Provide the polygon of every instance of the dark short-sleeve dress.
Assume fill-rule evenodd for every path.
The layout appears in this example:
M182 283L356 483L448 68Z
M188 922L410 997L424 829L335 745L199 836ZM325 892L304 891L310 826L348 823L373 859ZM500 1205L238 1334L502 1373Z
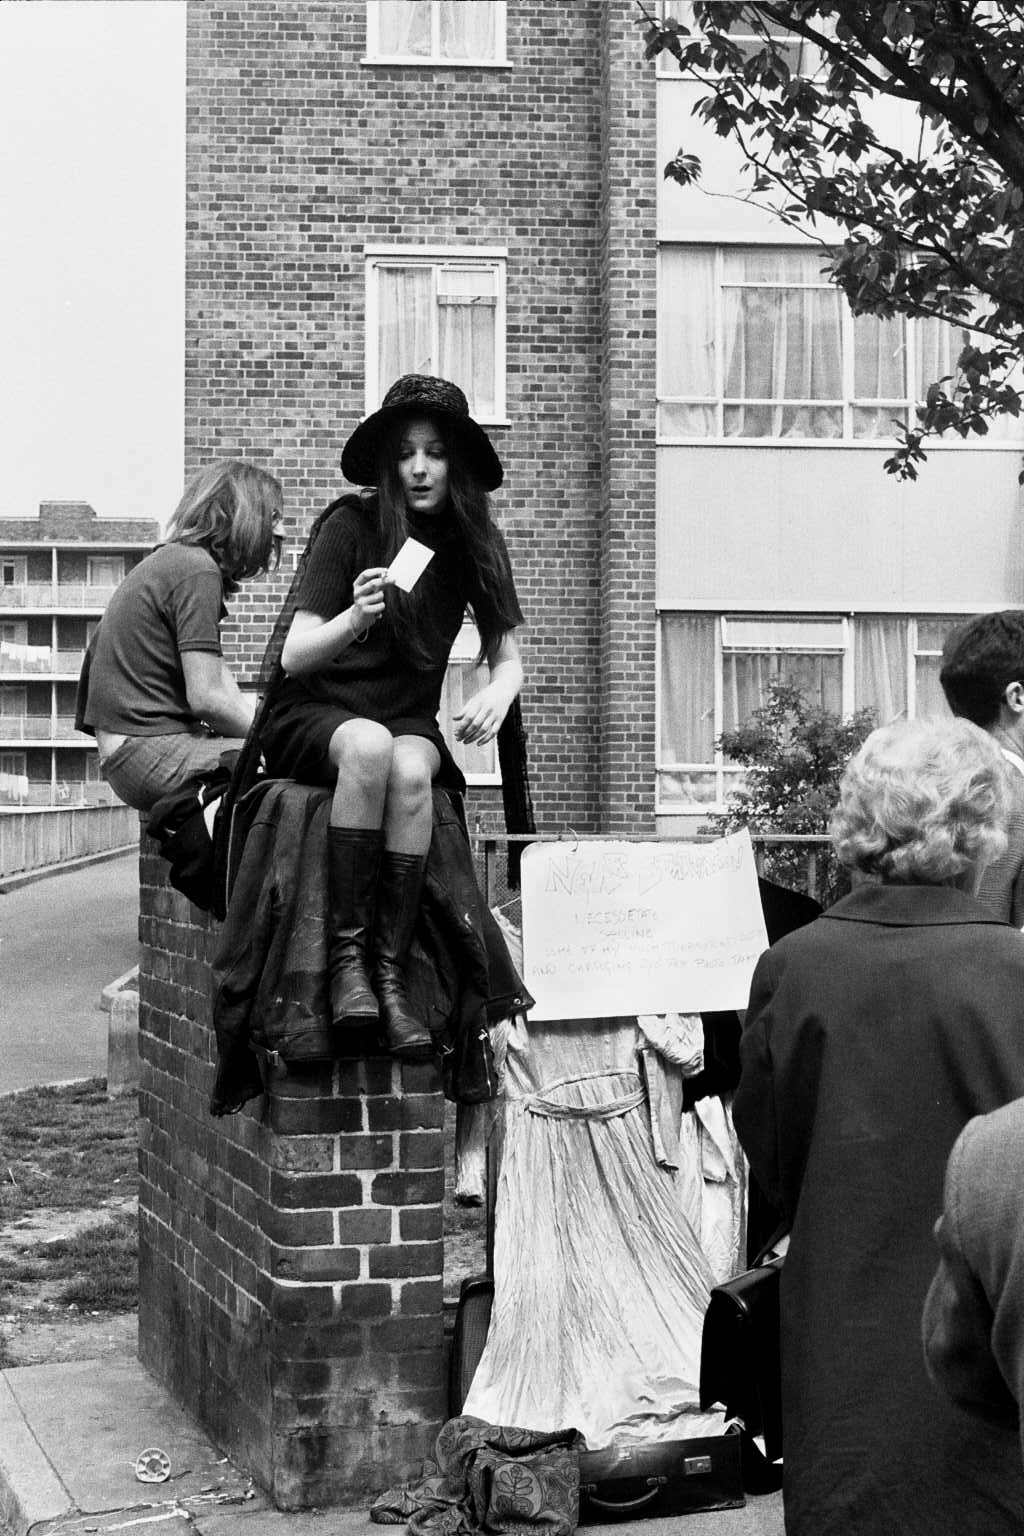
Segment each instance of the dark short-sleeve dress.
M332 785L335 775L328 756L329 741L337 727L352 718L368 718L387 726L394 735L420 735L432 741L442 757L437 782L463 793L466 784L441 734L437 719L448 658L472 595L469 566L460 541L446 517L409 516L411 535L435 551L417 587L429 622L423 626L430 652L428 665L415 665L404 653L387 621L374 624L361 641L350 644L316 672L282 679L271 702L261 739L269 773L309 783ZM356 498L345 498L325 521L312 549L295 605L329 620L351 606L354 579L362 569L385 564L376 517Z

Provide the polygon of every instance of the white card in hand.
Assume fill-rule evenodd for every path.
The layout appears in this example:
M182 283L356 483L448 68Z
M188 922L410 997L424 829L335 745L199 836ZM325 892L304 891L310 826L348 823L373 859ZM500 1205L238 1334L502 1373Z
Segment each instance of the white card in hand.
M394 558L384 577L385 583L392 583L406 592L411 592L428 564L433 557L434 550L409 536Z

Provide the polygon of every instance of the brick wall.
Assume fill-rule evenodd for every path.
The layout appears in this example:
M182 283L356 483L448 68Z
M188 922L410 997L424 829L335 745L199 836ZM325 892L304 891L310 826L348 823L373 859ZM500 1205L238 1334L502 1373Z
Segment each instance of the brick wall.
M140 1359L286 1509L361 1500L416 1473L447 1413L442 1316L443 1101L434 1065L395 1064L389 1059L327 1063L297 1072L274 1068L267 1095L233 1116L214 1119L207 1110L214 1076L209 971L218 926L165 884L163 864L145 836L140 851Z
M608 6L601 62L602 135L601 252L602 343L601 348L602 451L600 525L600 818L603 831L652 836L654 826L655 696L655 460L656 196L651 149L655 136L655 103L650 67L637 44L636 17L629 7Z

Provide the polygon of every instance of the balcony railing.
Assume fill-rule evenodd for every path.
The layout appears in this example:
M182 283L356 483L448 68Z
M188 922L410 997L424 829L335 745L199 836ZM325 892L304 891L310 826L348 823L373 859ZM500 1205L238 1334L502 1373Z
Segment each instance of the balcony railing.
M103 610L116 589L116 585L79 583L48 582L44 583L25 583L0 586L0 610L52 609Z
M77 676L81 668L85 653L84 649L53 651L51 647L7 642L0 645L0 675L11 676L51 676L56 673Z
M91 744L90 738L75 730L74 716L59 716L55 719L49 716L17 715L0 715L0 742L68 741L85 746Z
M66 808L78 806L98 806L115 805L120 803L109 786L102 782L85 784L80 782L60 781L56 788L50 783L27 782L16 775L0 774L0 808Z

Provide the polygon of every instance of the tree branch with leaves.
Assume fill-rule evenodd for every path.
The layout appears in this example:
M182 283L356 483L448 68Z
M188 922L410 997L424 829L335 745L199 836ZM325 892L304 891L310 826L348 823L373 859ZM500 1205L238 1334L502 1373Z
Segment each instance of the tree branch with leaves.
M826 270L857 316L938 318L967 333L954 373L931 381L910 422L893 423L898 445L884 467L899 478L915 480L929 439L950 431L964 438L984 435L998 415L1020 416L1024 399L1017 372L1024 350L1024 16L1012 0L692 0L692 22L659 17L650 4L637 0L647 58L669 53L685 78L708 88L694 108L699 119L736 144L753 177L748 197L822 246ZM683 187L699 188L701 161L683 146L664 172ZM890 99L918 118L916 145L909 148L880 107Z

